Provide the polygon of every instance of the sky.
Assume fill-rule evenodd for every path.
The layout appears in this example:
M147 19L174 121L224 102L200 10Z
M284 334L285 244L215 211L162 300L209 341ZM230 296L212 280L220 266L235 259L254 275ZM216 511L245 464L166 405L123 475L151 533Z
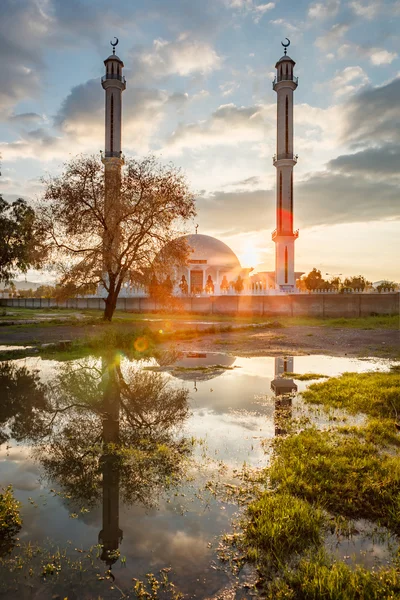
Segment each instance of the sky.
M198 216L187 230L217 236L235 251L244 267L273 271L275 259L271 233L275 228L275 169L271 163L276 144L276 94L272 88L276 62L284 52L280 42L287 37L292 41L287 53L295 60L299 85L294 94L295 152L300 156L294 171L294 223L301 230L296 245L296 270L307 272L316 266L324 274L363 275L373 281L384 279L400 281L400 35L400 0L327 0L319 2L303 0L106 0L2 0L0 26L0 143L1 165L0 192L8 201L20 196L33 201L41 196L43 175L60 173L65 162L78 154L97 154L104 146L104 92L99 81L104 72L103 60L111 53L110 39L119 37L117 52L124 62L127 88L123 95L122 147L126 156L139 157L152 153L183 168L196 195ZM30 280L48 279L48 274L29 273Z

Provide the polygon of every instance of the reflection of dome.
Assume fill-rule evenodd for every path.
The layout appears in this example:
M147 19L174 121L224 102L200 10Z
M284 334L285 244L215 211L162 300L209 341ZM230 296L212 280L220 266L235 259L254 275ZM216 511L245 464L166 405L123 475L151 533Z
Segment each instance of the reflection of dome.
M171 373L174 377L186 381L204 381L213 379L221 375L225 370L233 365L237 357L235 357L220 353L189 352L184 354L181 358L174 363Z
M200 234L193 234L191 235L182 236L193 250L189 257L189 261L207 260L207 266L230 269L242 269L239 260L233 251L223 242L211 236Z

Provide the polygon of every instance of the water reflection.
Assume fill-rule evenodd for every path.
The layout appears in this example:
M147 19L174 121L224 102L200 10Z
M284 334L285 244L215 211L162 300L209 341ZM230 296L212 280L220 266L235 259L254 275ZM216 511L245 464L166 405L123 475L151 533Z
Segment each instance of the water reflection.
M47 384L41 382L37 372L29 372L26 368L4 363L0 374L4 391L0 417L0 441L6 441L10 435L19 441L29 441L35 444L34 454L55 486L62 488L62 495L70 511L79 512L83 506L92 508L102 502L102 528L99 534L99 541L103 546L101 557L109 567L118 559L118 549L123 536L119 524L119 503L121 494L125 503L141 503L148 507L154 506L163 491L179 482L184 472L185 459L191 451L191 446L179 431L188 415L188 390L173 388L161 374L143 371L127 365L123 369L118 355L97 360L88 359L79 363L64 365L54 380Z
M294 373L294 356L275 357L275 363L274 378L271 383L271 388L276 396L275 403L274 419L275 427L275 436L285 435L287 432L285 425L292 417L292 397L298 388L294 381L290 376L284 377L284 374Z
M34 359L0 365L0 439L11 447L13 437L18 442L8 451L2 447L0 484L13 483L18 499L23 501L23 527L20 539L45 545L49 536L59 548L68 547L68 540L73 541L68 554L74 557L74 548L85 549L99 541L102 545L101 558L116 577L116 585L128 591L132 578L171 565L177 587L190 597L207 598L219 593L230 577L214 568L218 564L215 553L218 536L229 530L237 507L214 498L205 486L208 481L224 484L238 483L233 474L245 465L251 468L264 468L268 461L264 441L287 432L291 411L296 418L305 409L300 397L292 398L297 386L285 373L313 371L334 375L346 370L365 370L376 368L376 364L331 357L279 357L237 358L222 354L194 352L180 358L175 370L169 367L162 373L143 370L143 364L120 360L118 356L86 359L63 364ZM115 598L102 589L97 595L88 573L86 593L94 597ZM190 479L185 477L187 460L194 447ZM38 472L46 474L40 485L26 487L27 480L36 482ZM120 548L126 559L126 566L115 564ZM61 597L70 596L71 586L66 582ZM296 380L299 392L306 388L307 382ZM31 461L32 449L39 463ZM0 575L0 586L8 574ZM193 381L198 389L195 394L192 389ZM200 442L192 446L192 437ZM32 495L36 508L28 499Z

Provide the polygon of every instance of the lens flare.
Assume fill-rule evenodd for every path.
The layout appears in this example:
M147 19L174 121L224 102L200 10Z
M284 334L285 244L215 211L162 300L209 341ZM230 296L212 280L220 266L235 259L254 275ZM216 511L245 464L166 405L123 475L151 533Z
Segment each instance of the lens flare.
M134 347L137 352L144 352L148 349L149 345L149 343L146 337L140 337L136 339L134 343Z

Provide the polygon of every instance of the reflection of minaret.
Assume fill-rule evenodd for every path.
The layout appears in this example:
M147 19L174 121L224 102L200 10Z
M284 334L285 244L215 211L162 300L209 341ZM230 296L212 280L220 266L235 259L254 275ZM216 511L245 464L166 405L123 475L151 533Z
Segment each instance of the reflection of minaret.
M298 79L292 74L295 63L287 54L286 48L290 43L289 39L287 44L282 44L285 48L284 56L276 63L277 74L272 87L277 93L277 150L274 159L274 165L277 171L276 218L277 224L272 236L276 249L275 282L277 288L290 291L294 289L295 284L294 263L294 243L299 231L293 231L293 168L297 161L293 151L293 93L298 84Z
M105 451L100 461L102 473L103 501L103 527L99 534L99 542L103 547L101 558L110 568L116 561L118 557L114 554L122 540L122 531L119 527L119 478L118 457L109 445L119 443L119 425L120 391L117 379L117 370L114 365L106 366L105 370L106 386L103 398L103 430L102 434Z
M293 357L275 357L275 377L271 383L271 388L275 394L275 436L284 435L286 431L283 426L285 421L292 416L292 399L291 394L297 391L297 386L291 378L283 377L283 373L293 373L294 359Z

